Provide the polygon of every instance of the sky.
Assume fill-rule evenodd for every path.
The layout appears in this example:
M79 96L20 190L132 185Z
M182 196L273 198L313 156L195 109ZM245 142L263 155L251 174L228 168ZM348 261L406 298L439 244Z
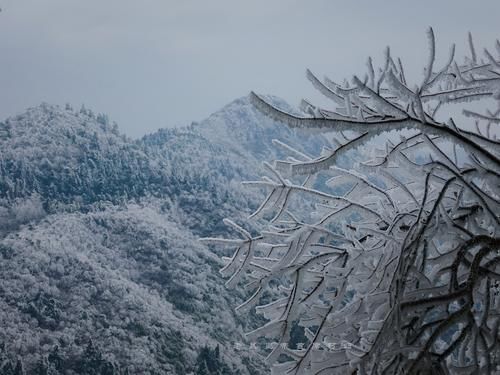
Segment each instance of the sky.
M375 63L381 63L385 46L390 45L393 56L400 56L410 77L420 83L422 70L427 60L426 28L433 26L437 39L438 62L446 60L451 42L457 43L457 54L466 54L467 31L472 31L478 52L485 47L493 50L495 39L500 38L500 0L467 1L463 0L418 1L394 0L250 0L197 0L0 0L0 120L43 102L62 105L69 103L78 108L83 104L97 113L107 113L129 137L138 137L164 127L182 126L201 120L233 100L254 90L259 93L277 95L296 106L302 98L323 103L304 76L308 67L320 77L325 75L336 81L364 75L367 56L373 56Z

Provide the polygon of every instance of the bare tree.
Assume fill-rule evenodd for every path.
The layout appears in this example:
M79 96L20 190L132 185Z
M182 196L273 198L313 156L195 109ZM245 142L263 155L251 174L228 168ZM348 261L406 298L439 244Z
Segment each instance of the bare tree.
M221 271L230 287L242 282L255 293L237 310L245 311L257 305L266 288L274 289L277 298L270 303L256 307L270 322L250 333L249 337L267 336L285 344L289 341L292 325L299 323L308 341L303 348L293 349L286 345L277 345L267 356L275 374L468 374L500 372L500 245L499 228L500 200L500 143L497 139L500 121L500 60L487 50L480 60L469 34L470 54L463 63L456 62L454 45L443 68L436 68L434 32L428 29L430 54L421 85L409 86L400 58L394 60L387 48L383 67L377 70L368 58L368 72L364 79L354 77L351 84L338 84L326 78L322 81L307 70L307 76L314 86L334 103L335 110L323 109L302 101L303 117L283 112L255 94L251 94L254 105L269 116L291 126L332 133L332 148L313 158L279 142L291 154L288 159L266 164L270 176L248 184L269 189L269 195L250 219L267 220L267 227L256 236L229 220L225 222L239 233L239 239L207 238L208 242L237 247ZM315 213L299 212L292 200L297 196L315 200ZM357 152L357 162L351 167L339 168L339 157L353 150ZM496 53L500 55L500 42L496 40ZM444 113L450 119L440 120Z

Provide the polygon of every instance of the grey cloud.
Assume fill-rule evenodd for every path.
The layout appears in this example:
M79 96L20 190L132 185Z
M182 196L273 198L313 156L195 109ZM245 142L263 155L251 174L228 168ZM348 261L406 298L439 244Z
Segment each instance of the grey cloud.
M468 29L473 31L478 46L492 46L499 33L497 16L500 12L500 3L496 0L483 1L479 7L470 1L400 1L268 0L240 1L222 0L204 1L126 0L88 1L66 0L0 0L1 11L0 16L0 119L43 101L58 104L69 102L75 105L83 104L99 112L106 112L120 124L121 129L131 136L139 136L158 128L187 124L191 121L201 119L236 97L247 94L251 90L279 95L295 105L302 96L317 98L304 77L304 71L308 66L320 75L326 74L337 80L364 71L364 64L369 54L380 60L384 46L390 44L393 52L407 62L410 76L417 77L426 59L425 29L431 24L435 29L441 58L445 59L449 44L453 41L464 47Z

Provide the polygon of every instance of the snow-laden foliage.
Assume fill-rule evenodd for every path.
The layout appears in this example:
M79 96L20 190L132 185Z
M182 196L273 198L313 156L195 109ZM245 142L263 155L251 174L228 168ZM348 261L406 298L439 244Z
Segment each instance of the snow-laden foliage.
M171 197L188 227L202 235L212 232L221 233L226 230L219 222L230 211L246 211L256 196L243 196L232 186L243 178L253 178L262 160L281 155L272 145L272 138L281 138L294 145L305 139L304 150L323 143L320 136L309 136L304 132L292 130L265 117L252 106L248 97L235 100L200 123L177 129L163 129L137 140L130 139L120 134L115 126L111 126L104 115L97 115L85 108L75 111L69 107L63 109L53 105L43 104L0 123L0 233L4 224L15 225L11 219L9 223L2 221L6 208L34 196L40 196L45 210L50 213L60 211L65 204L65 210L83 210L97 202L106 201L118 204L146 196ZM286 103L275 98L272 103L288 110ZM8 217L16 216L10 211Z
M0 122L0 374L171 374L263 374L267 372L260 358L235 350L235 342L244 342L244 328L257 326L261 317L241 318L230 309L245 299L242 289L224 291L224 279L217 273L223 262L207 248L193 239L210 231L226 235L228 229L219 223L225 216L246 217L258 204L263 192L250 190L246 195L235 189L243 179L256 178L262 161L281 155L271 143L274 137L298 146L305 139L304 152L327 142L320 136L310 136L277 123L258 112L246 97L234 101L198 124L178 129L164 129L138 140L125 138L101 115L96 116L87 109L77 110L44 104ZM287 110L287 104L274 98L272 103Z
M197 348L202 344L217 345L216 338L223 343L226 359L231 349L231 336L239 330L230 312L229 303L234 297L225 294L214 270L220 261L202 246L168 213L155 208L161 202L152 202L146 205L128 204L122 207L109 206L102 210L86 214L78 213L51 215L36 225L26 227L0 240L0 272L2 276L2 285L0 289L0 342L22 359L26 370L34 371L34 364L43 359L43 354L57 350L62 362L57 369L62 373L71 369L77 373L88 373L80 369L82 361L86 359L85 349L90 343L99 349L104 359L114 366L114 375L127 368L131 373L187 373L195 360ZM47 367L58 366L48 361Z
M484 60L480 60L470 37L471 56L460 62L455 58L453 47L444 66L437 67L434 34L431 28L428 32L430 52L422 83L409 85L401 61L393 58L387 48L384 65L377 70L369 58L367 76L340 85L327 78L322 81L308 70L307 77L318 90L333 101L334 109L326 110L303 100L301 116L281 110L252 92L253 104L265 114L292 127L331 134L332 146L310 156L278 142L290 152L289 157L266 165L269 175L247 185L267 188L270 193L251 218L264 220L268 225L257 235L227 218L224 222L239 234L237 239L208 238L204 241L237 248L221 271L231 288L241 283L251 290L251 297L236 310L246 311L254 306L269 322L247 335L251 338L266 336L277 344L266 354L275 374L450 374L493 373L500 370L500 224L500 144L498 140L500 116L500 42L496 41L497 54L484 50ZM352 168L339 168L338 159L354 149L362 157ZM297 210L291 202L296 196L316 202L313 213ZM292 330L299 324L306 338L300 346L290 345ZM263 292L274 289L277 298L259 305Z

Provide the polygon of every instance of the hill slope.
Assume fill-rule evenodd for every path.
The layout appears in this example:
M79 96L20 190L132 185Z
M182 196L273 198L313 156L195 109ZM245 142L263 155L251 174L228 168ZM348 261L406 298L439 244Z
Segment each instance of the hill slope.
M239 182L262 174L261 161L281 156L271 142L274 137L295 145L305 144L305 152L313 152L328 142L323 139L295 132L264 117L251 106L246 97L233 102L201 123L178 129L165 129L137 140L126 139L103 115L96 116L88 110L75 111L43 104L0 124L0 327L0 367L7 374L21 358L28 373L101 373L187 374L198 370L203 347L221 346L221 367L230 373L263 373L263 367L259 359L235 352L234 343L243 340L242 331L253 322L244 321L231 310L244 297L240 291L227 291L217 271L221 266L218 256L196 240L197 236L227 234L221 221L223 217L244 218L260 200L259 192L242 191ZM275 98L276 105L287 105ZM97 366L96 372L88 370Z

